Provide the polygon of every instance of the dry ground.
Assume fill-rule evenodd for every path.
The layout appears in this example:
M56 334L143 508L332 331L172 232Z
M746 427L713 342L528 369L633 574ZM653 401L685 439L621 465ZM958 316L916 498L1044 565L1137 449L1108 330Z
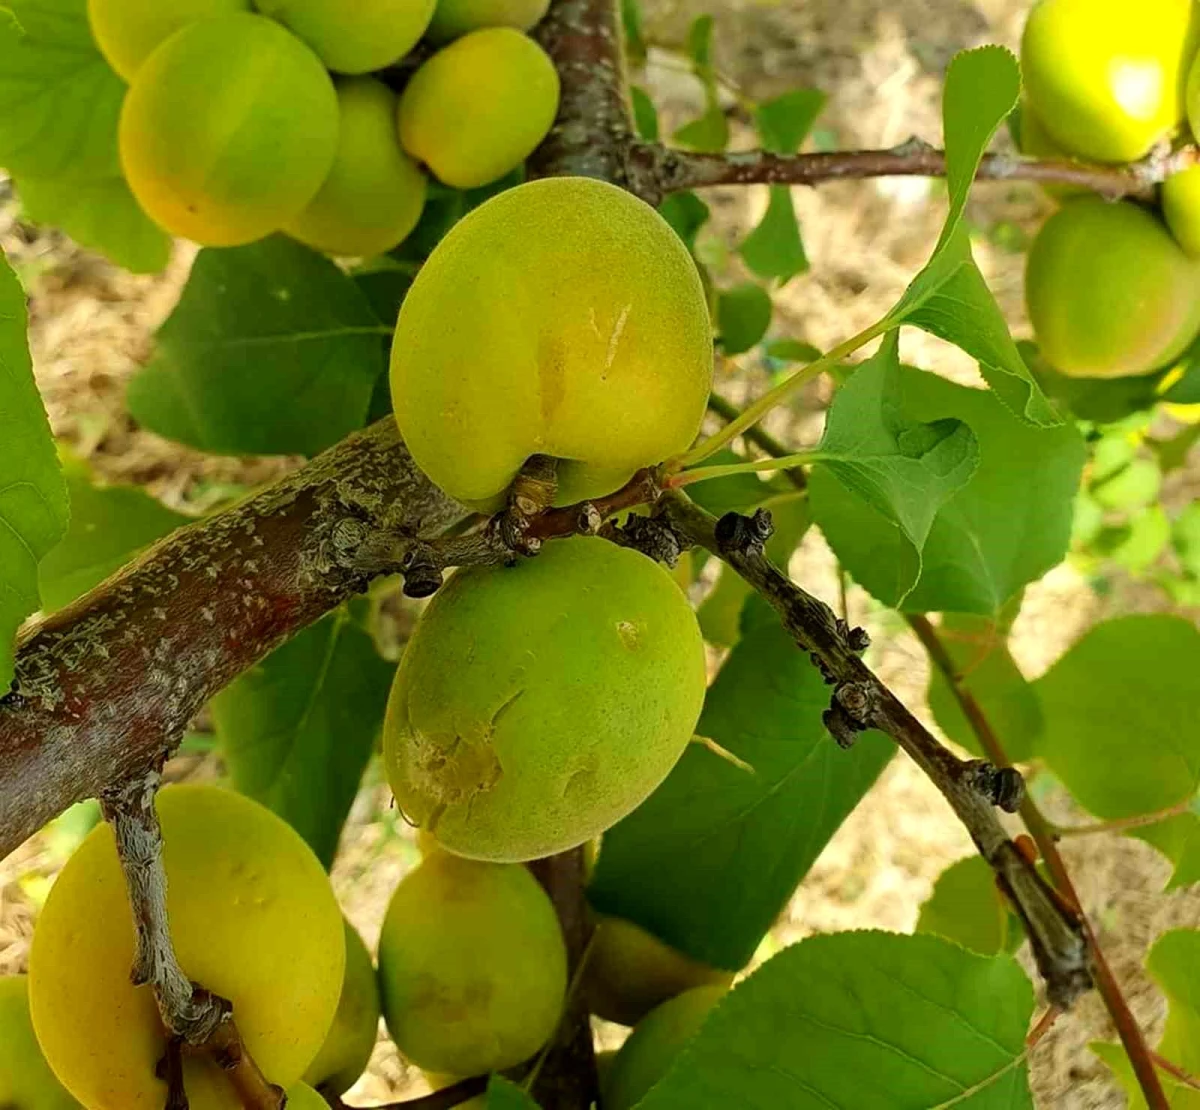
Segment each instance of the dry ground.
M940 74L956 50L990 40L1015 46L1027 4L1022 0L788 0L773 4L729 0L718 8L701 0L659 0L646 6L650 39L668 46L680 42L692 16L709 9L717 16L717 55L723 72L750 97L764 98L800 84L816 85L831 94L819 138L842 147L892 145L912 135L938 140ZM32 343L38 377L56 432L108 479L141 483L172 505L201 511L241 487L267 480L293 463L289 460L221 460L202 457L133 427L121 408L123 383L149 351L151 333L173 302L192 255L181 246L167 274L156 278L130 278L52 234L35 234L14 222L13 206L0 200L0 243L20 267L32 293ZM764 953L815 932L858 927L910 930L940 870L970 852L970 843L937 793L908 762L898 758L828 846L764 946ZM832 185L795 194L813 270L793 281L780 297L774 330L826 347L874 320L891 304L924 259L941 223L939 184L895 179ZM1200 925L1200 892L1161 895L1168 866L1142 843L1107 835L1070 841L1065 850L1089 912L1139 1015L1156 1034L1163 1005L1140 969L1141 957L1158 932L1177 924ZM1070 567L1061 567L1031 589L1014 634L1014 653L1031 678L1042 672L1082 630L1105 615L1167 607L1161 596L1139 583L1117 578L1103 599ZM389 892L417 856L407 829L389 811L383 787L365 787L351 820L333 879L348 914L369 939L378 929ZM1098 1001L1090 997L1046 1037L1031 1059L1040 1105L1068 1110L1105 1110L1125 1104L1085 1043L1113 1035ZM1027 235L1047 209L1041 195L1027 186L998 184L978 187L969 215L980 232L977 257L1016 329L1023 328L1020 255L1000 245ZM61 838L42 835L0 866L0 972L22 968L36 908L62 858ZM927 667L921 650L896 622L852 588L850 613L874 632L871 662L914 708L923 712ZM696 87L669 51L656 51L645 79L669 121L684 118L698 106ZM712 192L715 219L708 249L732 245L763 211L765 189ZM418 1088L392 1050L381 1044L370 1073L352 1094L364 1103ZM903 340L906 359L968 382L976 372L960 353L912 331ZM810 589L831 600L836 596L834 561L815 534L798 553L792 569ZM812 432L813 416L798 412L778 416L779 431L801 442ZM754 372L742 370L723 384L731 394L761 384ZM1177 497L1194 496L1200 460L1193 459L1192 472L1175 482Z

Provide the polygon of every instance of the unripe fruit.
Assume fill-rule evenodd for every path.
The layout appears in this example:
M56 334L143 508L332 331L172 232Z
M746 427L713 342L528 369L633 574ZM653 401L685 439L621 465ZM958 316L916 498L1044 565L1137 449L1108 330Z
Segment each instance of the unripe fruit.
M554 1032L560 1017L567 984L566 950L552 903L532 875L522 866L471 862L441 852L432 854L400 882L390 902L379 942L379 975L385 1020L394 1042L408 1059L423 1069L453 1075L476 1075L513 1066L534 1055Z
M87 0L87 11L89 23L96 44L112 68L128 82L132 81L141 64L157 46L177 30L199 19L251 10L250 0L98 0Z
M79 1105L62 1086L48 1065L36 1040L30 1017L27 982L24 975L0 976L0 1106L14 1110L80 1110Z
M528 31L543 18L548 10L549 0L439 0L425 36L434 43L445 43L473 31L489 27L507 26L522 31Z
M344 947L342 918L323 867L298 834L265 807L235 792L211 786L173 786L162 791L157 799L168 882L167 904L174 946L185 975L231 1002L244 1043L266 1075L286 1088L295 1084L322 1044L336 1009L343 979ZM30 955L30 1005L38 1040L60 1081L90 1110L162 1110L166 1086L154 1073L167 1045L151 988L130 983L135 946L134 925L111 828L102 824L90 833L59 874L37 922ZM184 1081L192 1110L235 1110L240 1105L226 1076L208 1059L184 1057Z
M390 783L400 808L415 825L429 828L447 850L471 858L516 861L538 858L575 846L615 824L660 784L685 750L701 708L705 690L705 655L695 615L668 574L643 554L596 537L549 542L541 554L512 568L473 568L457 571L431 601L408 644L393 686L384 727L384 753Z
M331 168L337 146L338 106L333 83L313 53L280 25L257 15L239 14L193 22L164 43L143 63L124 101L119 126L120 157L125 176L141 207L166 230L210 247L245 244L275 231L297 216L315 194Z
M1127 0L1040 0L1028 17L1021 45L1021 63L1028 99L1056 143L1082 157L1101 161L1124 162L1143 157L1182 120L1184 80L1195 48L1193 0L1146 0L1135 4Z
M1053 367L1067 376L1105 378L1143 374L1165 366L1185 349L1200 329L1200 298L1197 294L1200 266L1187 258L1158 219L1143 208L1127 202L1113 204L1091 196L1071 201L1047 220L1029 251L1026 272L1026 303L1042 354Z
M314 1087L327 1088L340 1095L350 1088L366 1069L377 1039L378 1025L381 1012L375 970L370 955L357 931L346 921L344 928L346 956L344 980L336 1012L322 1047L304 1074L304 1080Z
M548 56L537 44L513 28L501 27L472 32L439 51L419 67L401 94L398 115L399 135L405 150L425 164L445 184L464 189L485 185L505 175L522 163L548 134L558 109L559 77Z
M381 69L399 60L415 46L427 27L437 0L256 0L258 10L282 23L312 48L328 68L341 74L358 75Z
M1189 256L1200 259L1200 166L1195 166L1169 176L1161 187L1161 204L1164 218L1176 241Z
M347 256L367 256L384 253L399 244L417 224L426 198L426 178L399 145L395 125L396 97L384 84L371 78L349 78L338 83L339 125L337 150L331 171L310 203L284 228L293 238L325 253Z
M1027 101L1021 105L1020 119L1020 152L1032 158L1067 162L1072 161L1072 155L1059 146L1050 135L1045 126ZM1076 195L1086 194L1090 191L1081 186L1073 186L1057 184L1043 184L1044 191L1051 196L1060 201Z
M287 1093L287 1110L329 1110L329 1103L310 1086L303 1082L292 1087Z
M479 506L495 507L525 460L535 452L559 457L559 503L600 496L619 488L639 467L656 464L688 448L698 431L712 382L712 340L708 311L694 262L675 233L653 209L617 187L586 178L549 178L524 184L495 196L459 222L439 244L421 270L401 307L391 357L391 393L400 430L419 467L451 496Z
M706 986L692 989L660 1005L637 1025L610 1065L603 1090L605 1110L631 1110L667 1072L677 1055L696 1034L712 1010L728 992L724 986Z
M633 922L618 917L604 916L597 922L582 976L582 993L589 1011L603 1019L633 1026L660 1004L692 988L711 985L730 986L734 973L715 968L692 959Z

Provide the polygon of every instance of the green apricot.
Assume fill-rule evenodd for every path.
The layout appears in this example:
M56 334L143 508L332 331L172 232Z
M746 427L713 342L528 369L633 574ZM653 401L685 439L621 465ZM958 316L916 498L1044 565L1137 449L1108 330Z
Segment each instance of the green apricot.
M1029 101L1057 145L1083 158L1121 163L1142 158L1183 119L1185 79L1196 45L1194 0L1144 0L1136 4L1123 0L1040 0L1029 14L1021 44L1022 72Z
M298 1083L287 1091L287 1110L328 1110L329 1105L319 1093L306 1083Z
M506 26L525 32L540 21L548 11L549 0L439 0L425 37L435 43L442 44L473 31L489 27Z
M1110 203L1095 196L1071 201L1046 221L1028 253L1026 272L1026 302L1037 340L1045 359L1064 376L1083 378L1112 378L1147 373L1167 365L1187 347L1200 329L1199 265L1185 255L1156 216L1132 202Z
M382 69L401 59L417 44L432 17L436 0L256 0L257 7L264 14L281 22L312 48L328 68L336 73L358 75Z
M1034 158L1057 161L1069 162L1073 160L1072 155L1056 143L1040 119L1026 101L1021 105L1019 131L1019 144L1021 153ZM1080 186L1045 184L1042 189L1049 195L1060 201L1065 200L1072 196L1088 194L1088 190Z
M445 184L462 189L486 185L518 167L548 134L557 112L560 88L557 72L546 53L528 37L510 27L494 27L472 32L443 48L421 65L401 94L397 116L401 144L414 157L425 163L437 178Z
M344 981L332 1024L321 1048L305 1073L303 1079L314 1087L327 1088L340 1095L350 1088L366 1069L377 1039L378 1025L381 1013L376 973L370 955L359 934L349 923L345 921L346 960Z
M391 386L394 409L404 439L419 467L451 496L481 508L496 508L525 460L535 452L559 457L559 504L600 496L619 488L639 468L661 462L691 445L704 414L712 379L712 338L708 311L697 270L684 244L656 211L616 186L585 178L549 178L520 185L494 197L462 219L438 245L415 279L400 310L391 357Z
M1200 166L1195 166L1168 177L1161 187L1161 204L1164 217L1176 241L1188 255L1194 258L1200 258Z
M79 1110L79 1105L62 1086L48 1065L37 1042L30 1016L27 979L23 974L0 977L0 1106L8 1110Z
M692 988L713 985L728 987L734 978L734 973L714 968L686 956L637 924L618 917L602 916L597 923L582 976L581 989L589 1012L609 1021L632 1026L662 1003Z
M728 987L715 985L694 988L658 1006L639 1023L622 1046L610 1065L603 1090L605 1110L631 1110L665 1074L678 1054L700 1029L710 1013L727 993Z
M476 1075L513 1066L533 1056L553 1034L561 1015L567 984L566 949L552 902L528 870L520 865L481 863L435 851L401 881L390 900L379 942L379 974L384 1016L392 1038L405 1057L423 1069L448 1075Z
M384 754L389 780L401 810L417 827L428 828L447 851L478 859L521 862L565 850L605 831L642 802L662 781L687 748L705 693L705 654L695 615L670 575L644 555L594 537L551 541L540 555L511 568L473 568L457 571L431 601L409 642L394 681L384 726Z
M332 168L313 200L284 229L295 239L330 255L369 256L384 253L399 244L417 224L425 201L427 185L424 175L400 146L395 127L396 97L386 85L369 77L343 79L337 83L339 114L338 144Z

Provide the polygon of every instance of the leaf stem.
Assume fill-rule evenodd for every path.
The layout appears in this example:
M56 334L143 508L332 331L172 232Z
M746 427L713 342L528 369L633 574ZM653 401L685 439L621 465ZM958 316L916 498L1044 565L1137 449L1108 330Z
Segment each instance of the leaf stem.
M678 488L702 481L744 473L771 471L776 471L809 465L825 457L824 453L814 450L810 450L782 456L687 470L668 478L664 484L666 488Z
M1057 837L1066 837L1090 835L1111 832L1119 832L1153 825L1170 818L1188 813L1192 808L1193 800L1189 799L1169 807L1151 813L1099 821L1075 826L1051 825L1051 832Z

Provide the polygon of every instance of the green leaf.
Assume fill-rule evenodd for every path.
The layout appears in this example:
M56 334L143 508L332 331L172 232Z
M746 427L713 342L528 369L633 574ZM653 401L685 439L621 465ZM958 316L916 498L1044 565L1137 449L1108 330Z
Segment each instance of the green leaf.
M1184 619L1161 615L1134 615L1106 621L1090 629L1034 686L1042 706L1045 727L1037 749L1074 797L1088 810L1104 819L1136 816L1166 809L1195 795L1200 778L1200 631Z
M880 733L863 733L854 749L843 751L831 740L821 720L830 695L819 673L778 624L758 627L736 645L711 688L696 730L754 768L747 771L693 743L662 786L641 806L605 835L588 896L598 910L631 919L695 959L735 971L746 964L818 854L891 758L895 748Z
M693 254L697 235L710 216L710 208L692 191L682 191L671 194L665 198L659 208L659 212Z
M1124 1110L1147 1110L1147 1103L1129 1059L1122 1045L1118 1043L1092 1042L1089 1046L1111 1071L1121 1087L1127 1099ZM1200 1110L1200 1092L1159 1068L1159 1078L1171 1110Z
M386 255L373 260L369 266L354 270L351 276L366 298L379 322L394 328L400 307L417 271L413 264L398 261Z
M1128 465L1090 485L1089 493L1102 508L1110 511L1125 510L1146 506L1157 499L1162 483L1162 473L1155 460L1145 457L1138 457L1131 460Z
M686 39L686 50L697 70L708 70L712 66L711 49L714 26L714 18L708 14L702 14L694 19L689 28Z
M42 178L22 177L16 184L25 217L32 223L59 228L84 248L102 253L117 265L135 273L157 273L165 267L170 257L171 238L148 218L138 205L123 178L116 177L85 181L68 178Z
M826 102L826 95L818 89L797 88L759 104L755 111L755 124L761 140L762 148L773 153L792 154L796 152L811 129Z
M1171 541L1182 568L1191 576L1200 578L1200 501L1192 501L1182 511L1173 523Z
M620 7L622 23L625 35L625 44L629 62L635 66L640 66L646 61L647 45L643 36L641 6L638 0L621 0Z
M1163 854L1173 865L1173 872L1166 885L1165 890L1179 889L1200 882L1200 811L1179 814L1149 826L1130 830L1130 835L1149 844Z
M637 132L640 138L650 142L658 141L659 135L659 125L657 111L653 101L644 89L636 85L631 85L630 92L633 116Z
M770 186L768 207L761 221L745 238L738 249L748 268L759 277L777 279L783 284L809 268L809 263L803 246L790 189L785 185Z
M1190 452L1200 441L1200 422L1186 426L1169 439L1162 440L1154 438L1147 438L1147 445L1154 451L1162 470L1166 473L1180 469L1186 464Z
M733 355L745 352L755 346L764 336L770 323L773 307L769 294L760 286L754 283L745 283L719 294L717 320L721 344L727 354Z
M1020 341L1018 348L1038 383L1050 398L1078 418L1104 424L1116 422L1132 414L1151 408L1158 401L1157 390L1163 374L1104 379L1078 378L1063 375L1042 358L1035 345L1027 341Z
M663 1077L638 1106L639 1110L689 1110L724 1106L748 1110L831 1110L840 1106L874 1110L935 1110L952 1106L980 1110L1033 1110L1024 1061L1024 1040L1035 1002L1032 985L1011 956L982 957L937 937L899 935L871 931L811 937L779 953L737 987L716 1008Z
M499 1075L491 1075L486 1094L486 1110L539 1110L538 1104L520 1087Z
M268 806L298 830L327 867L332 862L342 827L376 742L395 668L379 656L370 637L344 609L326 617L286 643L219 693L210 704L228 774L237 789Z
M244 247L200 251L178 305L159 331L157 357L130 382L127 401L134 418L154 432L205 451L221 454L316 454L364 424L374 383L384 370L384 340L393 329L379 322L358 285L327 258L280 235Z
M921 906L916 932L936 935L955 942L972 951L987 956L1009 951L1024 937L1021 927L997 886L994 872L982 857L974 854L951 865L937 879L930 897Z
M729 141L729 130L728 121L715 97L710 97L704 114L676 130L672 137L679 145L703 152L717 153L724 150Z
M67 495L45 412L34 379L28 346L25 293L0 251L0 691L6 691L13 676L14 636L22 621L39 608L38 563L61 539L69 521Z
M844 489L818 466L809 479L814 519L851 575L883 603L916 612L960 611L994 616L1017 591L1059 563L1066 554L1073 514L1073 503L1085 457L1084 443L1073 425L1041 430L1020 422L989 392L960 386L923 371L902 366L900 376L906 408L916 418L927 422L957 417L971 427L978 441L980 462L970 481L937 512L922 553L922 566L917 568L910 544L883 515ZM913 573L921 576L906 598Z
M138 552L162 536L191 522L191 518L170 510L138 488L130 486L105 486L97 483L88 466L80 460L70 458L63 466L69 496L70 520L64 540L44 557L39 568L39 580L44 610L48 612L61 608L96 585L130 560Z
M1103 528L1091 545L1095 552L1135 573L1143 572L1156 562L1169 543L1171 536L1171 524L1162 506L1155 504L1133 514L1124 523Z
M126 86L109 67L92 41L86 13L86 0L6 0L0 8L0 165L14 175L44 178L109 179L120 176L116 144L117 122Z
M1032 758L1034 743L1042 728L1041 708L1033 688L1019 670L1009 651L1006 635L992 618L968 614L946 613L939 626L940 637L962 678L962 684L976 699L1011 759L1018 763ZM985 755L949 684L936 668L932 668L928 696L930 708L938 725L951 740L979 757Z

